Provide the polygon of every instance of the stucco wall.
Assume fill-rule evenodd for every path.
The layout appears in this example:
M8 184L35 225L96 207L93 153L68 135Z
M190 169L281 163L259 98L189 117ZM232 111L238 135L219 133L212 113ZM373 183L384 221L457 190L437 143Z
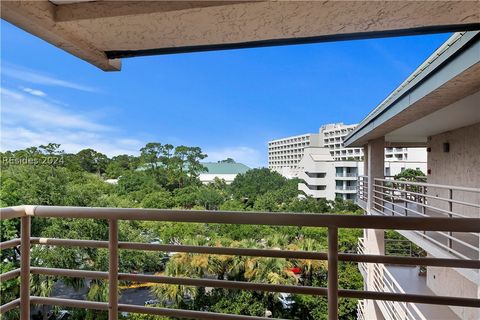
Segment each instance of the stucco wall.
M473 125L429 137L428 146L431 150L428 154L428 168L430 172L428 175L428 183L456 186L476 188L480 188L480 122ZM453 199L480 204L480 195L477 193L461 191L453 191ZM473 217L480 217L480 209L458 204L453 204L453 211ZM448 198L450 194L448 190L437 188L428 188L428 194ZM439 201L431 198L430 203L443 209L448 210L448 203L444 201ZM443 143L449 143L449 152L444 151Z
M480 297L480 293L478 290L478 285L476 285L455 271L455 269L442 267L427 267L427 286L437 295L456 297L465 297L469 298L476 297ZM480 310L475 308L455 307L450 307L462 320L476 320L480 319Z

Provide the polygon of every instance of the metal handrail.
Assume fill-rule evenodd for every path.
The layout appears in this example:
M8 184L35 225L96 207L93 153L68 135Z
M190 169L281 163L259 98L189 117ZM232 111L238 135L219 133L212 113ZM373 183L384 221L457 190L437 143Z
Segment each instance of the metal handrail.
M416 195L420 197L433 199L447 202L451 202L456 204L469 206L473 207L480 208L480 204L471 203L454 199L451 199L437 196L431 195L427 193L419 193L414 191L402 189L397 189L393 187L389 187L384 185L379 185L375 184L374 186L393 191L397 191L401 193L407 193L410 195ZM398 183L397 181L398 180L393 180L389 182L393 184ZM451 189L454 190L462 191L463 190L455 189ZM407 184L401 183L408 186L410 184ZM474 191L466 191L469 192L476 192ZM480 192L480 188L478 192L479 194Z
M196 286L206 286L269 291L319 295L328 296L329 319L338 319L338 297L463 306L480 307L480 299L391 293L368 291L342 290L338 288L338 261L347 261L385 263L397 261L407 265L419 264L421 259L424 265L451 266L459 266L480 269L480 261L450 259L402 257L371 255L361 255L338 253L338 228L346 228L423 230L457 232L480 232L480 219L472 218L457 219L443 218L428 218L422 219L407 217L370 216L317 214L277 213L254 213L219 211L200 211L178 210L100 208L30 206L0 209L1 219L21 217L21 226L20 311L22 320L28 319L30 303L41 303L55 305L75 305L82 308L107 307L110 320L116 319L119 311L126 310L150 314L163 314L162 308L158 308L124 305L118 303L118 280L124 280L182 284ZM328 261L329 271L326 288L262 284L205 279L179 278L118 273L118 250L132 248L139 250L170 250L196 253L209 252L216 254L275 256L287 258L294 256ZM328 252L320 253L240 248L219 248L118 242L118 220L136 220L260 225L328 227ZM68 270L30 267L30 245L24 243L30 244L79 246L94 247L107 247L109 251L109 271L104 273L96 271ZM30 274L46 274L55 276L100 277L109 281L109 304L96 303L66 299L30 297L29 284ZM86 218L105 219L109 221L109 241L34 238L30 237L31 217L70 218ZM202 319L213 319L220 316L193 310L192 317ZM224 319L252 319L252 317L229 315L222 315ZM184 310L174 310L172 316L180 316ZM5 310L5 304L0 310Z
M463 197L467 193L480 198L480 188L461 187L428 183L375 178L373 185L365 183L365 178L359 176L357 193L359 199L365 201L372 211L385 215L396 216L414 216L428 219L431 215L444 216L454 220L476 217L475 212L480 207L480 203L475 200ZM479 232L468 232L463 236L450 231L444 232L437 230L430 234L423 230L414 232L422 238L454 256L464 259L478 259L480 252L478 245ZM448 196L439 196L431 193L431 189L448 192Z
M403 184L408 184L418 186L422 186L438 188L447 189L454 189L459 191L474 192L480 193L480 188L463 187L459 186L444 185L427 183L419 182L406 181L396 180L390 180L384 179L376 178L373 180L378 181L389 182L391 183L392 181L396 183Z

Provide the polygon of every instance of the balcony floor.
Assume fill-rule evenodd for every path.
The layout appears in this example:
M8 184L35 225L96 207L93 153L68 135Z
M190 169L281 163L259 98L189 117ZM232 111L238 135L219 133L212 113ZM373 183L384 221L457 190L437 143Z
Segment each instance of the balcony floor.
M399 266L387 265L385 266L402 288L407 293L429 295L435 295L426 284L426 277L418 275L419 268L415 267ZM447 320L455 320L460 319L448 306L425 304L415 304L421 312L422 312L426 319Z

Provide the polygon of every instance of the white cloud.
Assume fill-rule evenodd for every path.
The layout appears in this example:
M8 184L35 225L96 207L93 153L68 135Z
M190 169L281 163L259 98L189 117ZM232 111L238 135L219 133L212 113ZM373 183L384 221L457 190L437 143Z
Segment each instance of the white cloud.
M91 148L111 156L122 154L137 154L142 145L142 141L129 137L118 137L118 129L90 120L92 117L77 111L71 112L52 102L45 101L37 97L1 88L1 130L0 149L4 151L21 149L33 146L37 146L51 142L60 143L63 150L75 153L84 148Z
M23 91L35 96L41 97L45 97L47 94L44 92L40 90L36 89L28 88L29 87L21 89L23 90Z
M21 80L26 82L43 85L50 86L57 86L72 89L89 92L98 92L99 90L95 88L74 82L67 81L60 79L54 77L50 75L40 73L40 72L17 67L15 66L8 66L2 66L1 73L5 76Z
M204 151L208 156L207 161L216 161L223 160L227 158L233 158L237 162L243 163L253 168L264 166L265 162L263 157L263 153L256 149L250 147L242 146L237 147L229 147L217 149L212 149Z
M16 150L34 146L44 145L50 142L61 143L61 149L70 153L75 153L86 148L91 148L107 155L110 157L121 154L127 154L134 155L138 154L143 143L137 139L135 144L132 143L126 144L120 139L93 132L83 131L75 131L57 128L50 130L35 129L23 127L2 126L1 150Z
M2 88L1 94L2 110L2 118L7 117L8 121L30 126L30 127L57 128L61 127L73 129L94 130L109 130L109 127L93 122L80 114L70 113L62 108L54 104L35 97L25 95Z

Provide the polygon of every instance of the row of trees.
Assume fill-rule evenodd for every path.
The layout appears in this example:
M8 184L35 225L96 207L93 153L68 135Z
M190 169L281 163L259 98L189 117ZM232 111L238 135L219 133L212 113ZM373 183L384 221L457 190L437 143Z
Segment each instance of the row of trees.
M350 214L360 213L359 208L350 202L317 200L309 197L298 199L297 181L285 179L280 175L267 169L254 169L238 176L230 186L220 179L209 185L202 185L198 179L198 174L205 171L200 161L206 157L200 148L149 143L141 149L138 157L125 155L109 158L92 149L83 150L76 154L68 154L60 150L60 145L52 144L2 154L2 173L0 179L0 203L1 207L25 204L103 207L170 208L240 211L333 213ZM325 264L319 261L189 254L172 254L156 252L140 252L123 250L120 259L120 272L159 273L174 276L205 277L252 282L325 286L328 270ZM295 249L321 251L326 249L326 230L319 228L215 225L136 221L121 221L120 226L120 240L125 241L261 248ZM220 289L195 288L167 285L155 285L150 290L161 306L261 316L268 310L276 317L310 319L322 319L326 317L326 302L324 298L296 295L288 296L289 304L278 294ZM109 267L107 250L98 249L34 246L32 250L32 266L106 271ZM89 219L36 219L32 226L32 236L81 239L107 240L108 228L106 221ZM75 289L87 288L86 299L105 302L108 290L105 281L84 282L78 279L49 277L36 275L32 279L32 294L49 296L59 280ZM343 288L359 289L363 285L355 264L343 263L339 268L340 283ZM340 250L347 252L354 251L361 230L340 230ZM2 272L18 268L18 250L2 250ZM19 296L17 279L1 283L1 303ZM17 237L19 232L18 221L1 221L1 242ZM345 319L355 319L356 300L342 300L340 304L340 316ZM106 319L105 312L96 311L72 310L74 319ZM127 319L160 319L156 317L130 314ZM104 178L119 177L117 185L107 184ZM291 267L300 268L300 274L294 274ZM41 315L46 318L46 306ZM15 319L16 315L10 312L9 317Z

